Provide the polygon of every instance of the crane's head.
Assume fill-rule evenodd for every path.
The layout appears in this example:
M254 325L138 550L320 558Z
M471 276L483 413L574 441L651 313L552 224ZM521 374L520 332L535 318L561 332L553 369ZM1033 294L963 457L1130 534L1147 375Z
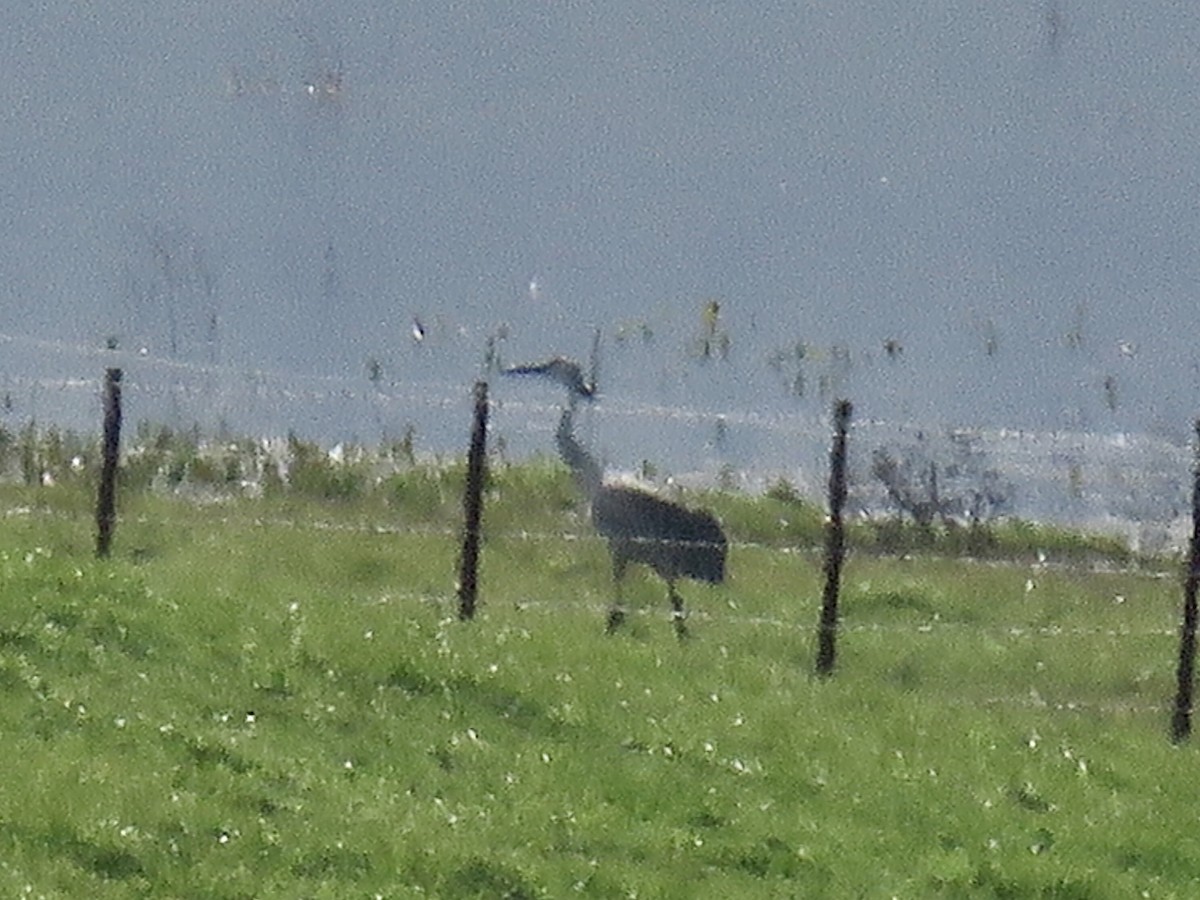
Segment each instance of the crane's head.
M590 400L594 399L596 392L595 384L585 377L581 367L577 362L561 356L556 356L543 363L511 366L503 370L503 374L512 375L533 375L545 377L567 388L569 399L572 403L579 398Z

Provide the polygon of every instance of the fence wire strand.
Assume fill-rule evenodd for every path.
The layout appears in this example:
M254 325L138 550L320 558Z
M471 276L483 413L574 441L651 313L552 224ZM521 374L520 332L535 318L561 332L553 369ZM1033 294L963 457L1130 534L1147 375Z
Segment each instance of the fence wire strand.
M1177 636L1176 628L1039 625L1015 622L978 624L934 618L913 622L854 622L854 591L847 596L848 617L838 627L847 640L865 636L908 636L920 641L949 637L1012 642L1119 640L1173 641ZM1064 714L1121 715L1161 715L1169 709L1167 705L1048 696L1033 688L1023 695L947 698L948 704L968 708L1010 708ZM448 527L422 527L375 523L351 524L317 520L300 522L286 517L219 517L203 519L205 525L225 527L241 525L257 529L285 529L323 533L362 534L382 537L412 535L456 541L459 531ZM745 613L734 598L726 597L722 607L715 610L698 607L689 610L688 618L708 626L790 633L809 641L819 631L815 619L817 582L813 580L813 602L793 619ZM589 588L565 601L528 596L504 598L502 607L520 615L551 616L585 613L600 621L610 608L601 590ZM437 609L447 626L455 620L456 596L448 585L446 591L393 590L352 599L364 605L411 605ZM603 543L603 539L593 534L521 531L502 533L505 539L530 542ZM42 508L23 507L4 510L6 518L35 517L84 524L87 517ZM819 551L742 542L734 545L744 550L817 557ZM1012 568L1014 576L1022 578L1032 569L1044 571L1050 568L1049 562L1023 564L989 560L974 562L992 567ZM632 606L627 614L648 619L665 618L665 613L652 606ZM1088 575L1133 575L1153 580L1166 574L1086 569ZM124 524L155 525L157 520L147 516L126 517ZM481 609L485 618L493 604L484 593ZM1079 567L1062 567L1064 573L1081 572Z
M43 354L69 355L96 368L96 375L35 378L13 374L0 379L0 387L44 397L52 392L90 400L100 395L103 368L119 364L135 374L125 389L131 399L213 406L214 392L226 401L302 405L364 403L384 414L410 408L466 411L471 400L464 385L448 381L368 381L365 375L314 374L167 358L144 351L112 350L0 331L0 344L18 345ZM854 591L848 595L851 618L838 626L847 636L904 635L932 640L951 635L1003 641L1174 640L1178 629L1165 627L1064 626L1026 623L971 623L934 618L907 622L853 622ZM1030 473L1083 458L1099 445L1128 454L1135 467L1185 471L1185 448L1147 443L1129 435L1095 435L1066 431L1026 433L1018 429L970 429L993 445L1005 445L1011 463ZM637 419L752 428L781 437L825 440L829 427L824 417L802 413L764 413L749 409L719 410L616 399L606 399L602 412L614 420ZM206 519L210 524L382 536L415 536L456 541L462 536L459 527L371 522L300 521L283 517L243 518L228 516ZM1063 713L1162 715L1167 705L1045 697L1033 689L1026 695L949 700L962 706L1007 707ZM1172 569L1058 562L961 559L961 564L1009 569L1023 580L1044 572L1083 572L1100 575L1129 575L1156 580L1179 577ZM722 610L693 609L688 615L700 621L748 629L770 629L809 637L819 630L815 622L744 613L731 599ZM600 536L588 532L486 529L485 540L567 544L604 543ZM523 418L530 433L548 432L555 404L505 398L495 404L502 420ZM896 434L918 426L863 416L853 426L862 457ZM568 608L603 615L608 604L586 599L566 602L529 597L505 601L519 612L554 615ZM456 603L452 590L441 593L391 592L365 602L426 604L450 612ZM735 552L819 559L819 548L740 541L729 543ZM38 509L5 509L4 516L43 515L83 522L83 517ZM148 517L119 518L121 524L155 525ZM631 615L659 615L653 609L632 609ZM806 616L815 608L817 586L813 580L813 608L804 607ZM584 591L584 596L600 598L599 592Z

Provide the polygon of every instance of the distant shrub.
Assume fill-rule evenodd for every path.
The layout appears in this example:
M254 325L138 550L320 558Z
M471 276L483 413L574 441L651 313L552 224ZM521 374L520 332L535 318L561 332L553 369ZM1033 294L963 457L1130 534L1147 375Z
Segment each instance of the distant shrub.
M360 465L346 461L335 461L315 444L301 440L293 433L288 436L288 448L289 458L287 484L290 491L302 496L314 499L340 501L351 501L363 495L367 484L367 475Z
M190 463L187 473L187 478L191 483L211 487L226 487L239 485L243 476L243 464L236 451L227 449L219 453L213 452L197 455Z
M752 496L730 492L712 491L705 492L694 501L684 501L690 505L700 505L708 507L718 516L731 538L737 541L757 543L769 546L812 547L821 545L824 532L824 515L820 508L791 491L783 500L777 491L769 491L764 495Z
M491 471L490 488L500 502L515 500L525 509L529 509L531 503L536 510L557 514L574 508L579 502L579 493L572 480L569 470L561 464L540 459L524 463L496 467Z
M800 504L805 502L794 485L788 480L781 476L766 490L765 495L769 499L788 504Z
M455 473L442 467L414 467L384 478L381 486L387 505L406 521L430 522L446 520L457 512L461 496L461 472Z

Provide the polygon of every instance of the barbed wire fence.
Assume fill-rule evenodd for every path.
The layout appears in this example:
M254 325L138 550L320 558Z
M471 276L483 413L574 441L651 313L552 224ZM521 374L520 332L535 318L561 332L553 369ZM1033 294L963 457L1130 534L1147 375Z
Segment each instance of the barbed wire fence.
M362 384L362 379L261 370L243 371L221 366L151 358L147 354L95 349L1 333L0 343L23 343L39 349L83 357L97 367L97 377L38 378L10 376L5 379L4 409L18 418L20 413L12 392L26 392L29 418L46 423L73 419L73 404L87 405L93 422L101 370L112 371L115 364L130 365L136 376L127 381L126 394L135 408L160 409L164 399L174 405L173 414L186 417L216 394L226 409L248 400L246 411L253 419L257 403L274 408L277 416L323 404L360 403L369 408L377 426L397 408L435 410L460 437L470 398L454 384L431 382L419 385ZM1187 476L1186 449L1140 436L957 429L946 431L946 444L957 457L943 471L952 479L973 461L1006 446L1004 476L1036 481L1052 469L1060 490L1080 501L1085 493L1080 467L1093 464L1089 454L1103 454L1116 483L1126 489L1124 513L1136 513L1138 503L1169 501L1152 519L1181 530L1178 489ZM906 509L881 473L881 454L896 453L889 461L898 467L897 435L924 454L936 453L924 429L869 418L855 425L858 466L851 479L856 497L850 508L866 514L888 496L902 512ZM614 403L608 412L615 418L678 422L689 427L715 421L718 435L734 426L812 441L829 437L829 422L815 422L809 417ZM970 633L1008 640L1095 638L1168 638L1177 634L1171 629L1098 628L1062 628L1015 623L976 629ZM1105 703L1080 699L1047 700L1034 691L1027 697L985 697L981 703L1055 710L1158 714L1168 708L1161 704ZM910 625L860 623L842 627L850 635L900 630L919 635L935 635L968 629L963 624L932 622ZM722 610L721 620L740 627L827 631L827 627L731 614ZM909 473L910 482L928 490L930 503L939 503L936 456L917 456L916 475ZM502 405L514 417L543 416L557 408L552 404L513 400ZM513 532L503 537L520 540L597 540L594 536L582 534ZM303 527L356 527L373 533L414 532L414 528L381 524L350 526L314 522ZM1190 671L1184 706L1176 702L1173 735L1178 741L1187 735L1178 725L1184 709L1190 715ZM1150 483L1159 489L1153 501L1140 500L1131 495ZM402 597L409 601L446 603L448 597ZM522 602L523 609L536 610L545 604L533 598ZM873 493L869 488L871 474L884 484ZM1146 524L1135 516L1124 520L1136 528ZM946 514L962 514L961 507L946 505ZM541 438L543 429L533 427L527 433ZM1121 519L1119 502L1110 517ZM993 478L999 469L987 470Z
M1065 658L1075 658L1096 641L1130 643L1130 653L1143 653L1149 641L1164 669L1178 638L1178 629L1161 625L1079 625L1039 624L1029 621L961 622L929 616L917 621L863 621L860 614L838 622L839 633L849 642L865 638L902 638L929 643L926 648L933 653L941 640L1034 646L1044 644ZM984 694L968 698L947 697L947 702L973 707L1026 709L1056 714L1166 716L1174 709L1164 691L1161 702L1087 698L1035 686L1020 694ZM211 527L247 526L268 531L281 529L371 537L421 536L439 539L449 546L461 540L461 528L376 521L345 522L269 515L252 517L209 514L204 521ZM815 581L813 600L803 613L789 618L745 612L732 597L713 609L699 604L689 613L699 627L789 634L814 647L819 631ZM574 593L569 603L557 598L524 595L506 598L505 604L521 616L552 619L584 613L600 621L609 608L604 579L597 577ZM447 588L439 591L414 591L392 588L380 593L350 597L351 602L384 606L433 608L446 628L459 617L460 600L447 571ZM1025 593L1028 581L1052 573L1063 575L1078 574L1081 565L1035 560L1026 563L965 558L957 565L1011 571L1015 593ZM588 531L543 531L522 529L490 530L486 538L493 547L502 542L590 545L598 549L603 539ZM813 573L820 567L820 547L783 547L748 541L733 541L730 550L739 555L758 553L800 558ZM1174 584L1179 573L1170 567L1152 570L1096 564L1086 570L1102 576L1129 577ZM7 509L4 516L54 519L86 527L86 514L55 511L46 506ZM634 617L662 617L654 606L634 606L628 613ZM155 526L157 522L144 516L125 517L126 525ZM848 608L871 596L859 587L849 593ZM485 598L494 585L484 585L483 594Z

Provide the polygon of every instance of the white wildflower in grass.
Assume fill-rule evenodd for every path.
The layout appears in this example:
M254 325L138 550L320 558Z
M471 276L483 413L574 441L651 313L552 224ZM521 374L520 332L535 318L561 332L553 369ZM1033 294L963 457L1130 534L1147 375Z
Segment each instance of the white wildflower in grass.
M459 820L459 816L447 808L444 800L440 797L435 797L433 803L444 816L448 824L452 826L456 825Z

